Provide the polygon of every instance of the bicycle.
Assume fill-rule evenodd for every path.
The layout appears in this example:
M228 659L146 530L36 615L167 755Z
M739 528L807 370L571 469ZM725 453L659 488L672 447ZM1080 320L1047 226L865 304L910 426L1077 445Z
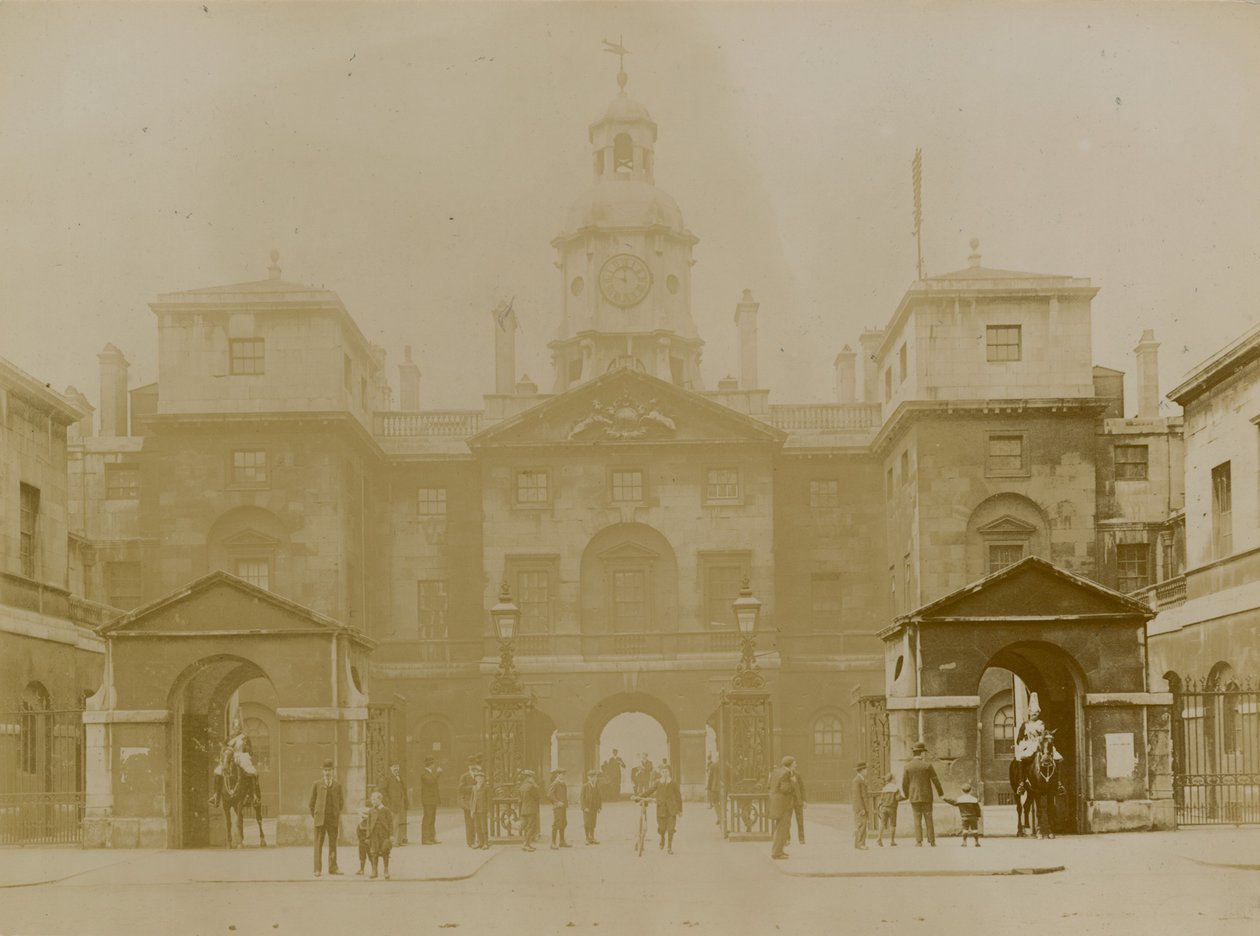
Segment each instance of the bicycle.
M648 799L644 797L633 797L634 801L640 805L640 812L638 830L636 842L636 854L640 856L644 853L647 829L648 813Z

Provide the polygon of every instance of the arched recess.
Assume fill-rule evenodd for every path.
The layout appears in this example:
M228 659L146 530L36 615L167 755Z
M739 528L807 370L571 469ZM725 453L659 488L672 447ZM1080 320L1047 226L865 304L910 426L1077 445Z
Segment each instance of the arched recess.
M995 684L995 670L1003 670L1019 679L1029 692L1037 693L1043 720L1048 730L1054 732L1055 746L1064 757L1062 782L1067 794L1060 798L1058 808L1060 828L1064 831L1083 831L1085 821L1084 796L1087 789L1087 759L1089 748L1084 735L1084 700L1088 687L1084 673L1072 656L1056 645L1040 641L1021 641L1005 645L988 660L977 685L977 696L986 691L991 695ZM981 776L993 773L996 767L989 763L993 749L981 746Z
M583 553L580 568L581 627L585 635L617 634L627 643L622 647L613 648L615 652L632 653L647 649L644 634L678 631L678 568L674 551L668 540L656 529L640 523L619 523L601 530L592 537Z
M967 523L966 547L967 581L975 581L1031 555L1047 558L1049 551L1048 533L1049 524L1043 510L1032 500L1022 495L1006 492L988 497L974 509Z
M290 534L282 521L272 512L256 506L234 508L220 516L211 527L207 536L207 571L223 570L239 577L254 585L282 594L287 593L290 580Z
M221 827L207 803L212 791L214 763L227 734L230 715L237 692L251 680L261 680L260 694L269 692L274 700L274 686L265 672L254 662L232 654L220 654L203 658L185 669L173 683L167 704L172 715L168 748L173 754L168 765L151 763L147 749L120 755L120 772L154 773L165 769L168 779L168 789L179 793L169 798L170 822L170 841L177 847L203 847L211 844L217 836L211 831ZM281 743L277 734L268 739L274 745Z
M627 713L641 713L654 719L664 730L668 746L670 763L675 766L675 778L681 783L703 783L703 777L683 776L688 766L682 762L678 721L669 706L654 695L638 692L625 692L606 697L592 708L584 724L584 761L587 770L598 766L600 739L605 727L616 716ZM627 767L632 769L636 764L626 757Z

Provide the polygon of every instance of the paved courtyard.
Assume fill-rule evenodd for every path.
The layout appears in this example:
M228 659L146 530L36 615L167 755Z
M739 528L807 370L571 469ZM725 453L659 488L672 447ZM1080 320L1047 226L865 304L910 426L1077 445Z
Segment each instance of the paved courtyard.
M356 877L353 848L341 848L343 877L312 879L306 848L224 851L86 851L75 849L0 849L0 934L119 934L410 933L437 932L547 934L572 931L604 934L685 931L736 934L851 932L856 933L1254 933L1260 920L1260 829L1220 829L1064 838L1042 842L994 836L979 850L942 837L934 850L903 839L897 847L854 852L844 807L811 806L806 845L792 845L786 862L771 862L766 845L724 843L703 806L688 804L672 857L653 847L641 858L632 852L635 807L619 803L604 810L598 846L570 848L529 854L508 845L477 853L463 846L461 818L453 812L440 816L440 846L397 849L391 882Z

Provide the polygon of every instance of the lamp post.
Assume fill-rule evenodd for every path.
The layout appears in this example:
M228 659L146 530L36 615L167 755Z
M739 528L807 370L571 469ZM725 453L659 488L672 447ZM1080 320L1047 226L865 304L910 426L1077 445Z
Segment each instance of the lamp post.
M514 665L513 646L521 614L519 607L513 601L508 584L501 585L497 603L489 610L499 644L500 661L485 703L484 739L492 799L489 818L491 837L499 841L513 841L519 839L519 801L518 788L519 772L524 767L527 715L533 704L533 698L526 690Z
M720 756L724 764L725 792L723 811L723 832L731 840L768 840L770 836L767 781L771 766L772 710L765 679L755 658L755 634L762 604L752 593L749 580L746 576L733 606L741 639L741 656L731 681L731 688L722 692Z

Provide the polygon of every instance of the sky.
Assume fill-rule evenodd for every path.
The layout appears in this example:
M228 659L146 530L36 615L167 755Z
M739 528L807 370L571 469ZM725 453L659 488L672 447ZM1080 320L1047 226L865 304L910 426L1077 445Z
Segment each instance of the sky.
M923 148L924 256L928 275L964 267L975 236L986 266L1089 277L1100 290L1093 307L1094 362L1129 372L1128 411L1135 410L1132 349L1145 327L1157 332L1163 390L1256 322L1260 247L1260 4L1236 3L713 3L40 3L0 2L0 355L59 390L72 383L98 402L97 353L110 341L130 359L132 387L156 380L156 326L148 305L162 292L264 278L274 248L286 279L335 289L368 338L387 349L391 381L408 343L421 370L423 407L475 407L493 389L491 308L512 295L521 323L517 366L546 390L552 383L546 344L557 327L561 284L550 243L591 175L586 129L616 93L616 58L602 51L601 39L623 37L630 91L657 121L656 183L676 198L697 244L692 311L706 344L702 373L708 387L738 368L733 308L747 287L760 303L760 373L774 403L832 400L834 354L866 328L884 325L915 276L910 165L916 146Z

